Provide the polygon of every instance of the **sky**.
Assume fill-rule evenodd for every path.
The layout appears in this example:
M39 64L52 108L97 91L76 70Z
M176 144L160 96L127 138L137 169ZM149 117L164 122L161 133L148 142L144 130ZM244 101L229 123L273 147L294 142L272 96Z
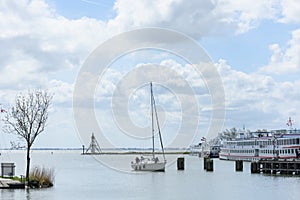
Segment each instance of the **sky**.
M89 138L93 131L102 147L148 147L150 135L149 80L155 78L153 85L164 142L167 147L186 147L199 142L201 137L207 137L210 129L216 132L235 127L239 129L246 128L254 131L260 129L285 129L288 118L292 117L295 129L300 127L300 73L300 0L261 0L254 3L250 0L167 0L163 1L153 0L118 0L114 1L104 0L1 0L0 5L0 98L1 108L10 109L17 94L32 89L45 89L54 94L53 103L49 112L49 120L45 132L40 135L33 147L80 147L89 143ZM137 41L138 46L155 37L162 43L163 47L178 48L182 54L179 55L165 49L144 47L130 52L124 52L120 57L108 57L122 48L130 47ZM173 37L184 38L197 44L202 50L191 53L180 41L166 42ZM10 148L10 140L22 144L22 140L1 131L0 148ZM84 74L86 67L93 55L98 57L93 64L97 73ZM73 102L79 90L79 96L89 104L89 109ZM150 35L150 28L169 33L169 37ZM202 64L195 63L185 57L199 54ZM149 31L137 38L133 37L135 29ZM100 58L107 58L111 58L108 66L101 66ZM103 54L98 54L104 45L108 45ZM205 67L209 59L213 66ZM87 95L92 90L91 102ZM95 84L95 88L89 87L89 83ZM91 115L95 116L95 120L91 120ZM79 82L84 75L84 82ZM152 42L149 47L157 45Z

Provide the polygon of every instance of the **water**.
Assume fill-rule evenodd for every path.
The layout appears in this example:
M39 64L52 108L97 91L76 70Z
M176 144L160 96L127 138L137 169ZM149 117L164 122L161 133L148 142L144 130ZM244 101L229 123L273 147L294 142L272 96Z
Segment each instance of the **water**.
M91 199L163 199L236 199L251 200L255 199L290 200L300 200L300 177L263 175L250 173L250 163L244 163L244 172L235 172L235 162L214 160L214 172L207 172L203 170L203 160L197 157L185 155L185 171L177 171L176 163L170 165L166 168L166 172L148 173L126 173L114 170L101 164L91 156L84 156L80 155L80 151L53 151L53 155L50 151L34 151L32 154L32 166L37 165L54 168L55 172L55 187L47 189L13 190L0 190L0 199L34 200L38 199L49 200L70 199L74 200ZM8 152L2 153L1 162L16 162L16 175L24 174L25 169L24 161L25 159L24 152L17 151ZM104 162L108 162L122 170L130 170L130 162L134 157L134 155L99 155ZM168 155L167 160L173 160L182 155Z

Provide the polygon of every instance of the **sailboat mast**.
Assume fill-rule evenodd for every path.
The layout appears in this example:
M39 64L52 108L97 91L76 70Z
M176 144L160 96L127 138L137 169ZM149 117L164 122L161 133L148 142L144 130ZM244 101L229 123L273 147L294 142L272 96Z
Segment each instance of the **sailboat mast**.
M163 144L162 139L159 123L158 116L156 108L155 98L154 97L152 89L152 82L150 83L151 87L151 100L152 122L152 130L153 130L152 132L153 136L152 134L153 146L153 158L155 157L154 152L154 122L155 124L154 119L154 117L156 118L156 125L158 130L159 138L162 150L164 161L166 161L165 156ZM154 116L154 112L155 112L155 116Z
M153 104L156 120L158 130L160 142L162 150L164 161L166 161L165 156L163 144L162 139L161 133L160 129L158 116L157 113L155 101L154 96L153 97Z
M155 158L155 154L154 147L155 149L154 140L154 117L153 108L154 104L153 106L154 101L153 96L152 86L152 82L150 82L150 91L151 95L150 93L151 99L151 115L152 131L152 151L153 159Z

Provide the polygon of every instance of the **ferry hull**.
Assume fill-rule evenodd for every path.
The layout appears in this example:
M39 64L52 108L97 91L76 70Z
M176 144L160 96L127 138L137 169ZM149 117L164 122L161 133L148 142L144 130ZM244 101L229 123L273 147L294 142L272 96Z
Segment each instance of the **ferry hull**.
M225 141L221 149L219 156L220 160L234 160L253 161L257 161L263 159L300 159L300 134L281 134L283 135L264 136L264 137L241 139Z

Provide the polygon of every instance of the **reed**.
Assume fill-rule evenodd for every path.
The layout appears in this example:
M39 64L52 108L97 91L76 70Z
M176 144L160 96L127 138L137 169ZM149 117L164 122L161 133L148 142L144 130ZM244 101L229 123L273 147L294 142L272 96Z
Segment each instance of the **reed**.
M54 178L55 178L54 174L54 170L50 168L38 167L34 167L31 171L29 177L29 186L32 187L37 188L41 188L52 187L54 183Z

